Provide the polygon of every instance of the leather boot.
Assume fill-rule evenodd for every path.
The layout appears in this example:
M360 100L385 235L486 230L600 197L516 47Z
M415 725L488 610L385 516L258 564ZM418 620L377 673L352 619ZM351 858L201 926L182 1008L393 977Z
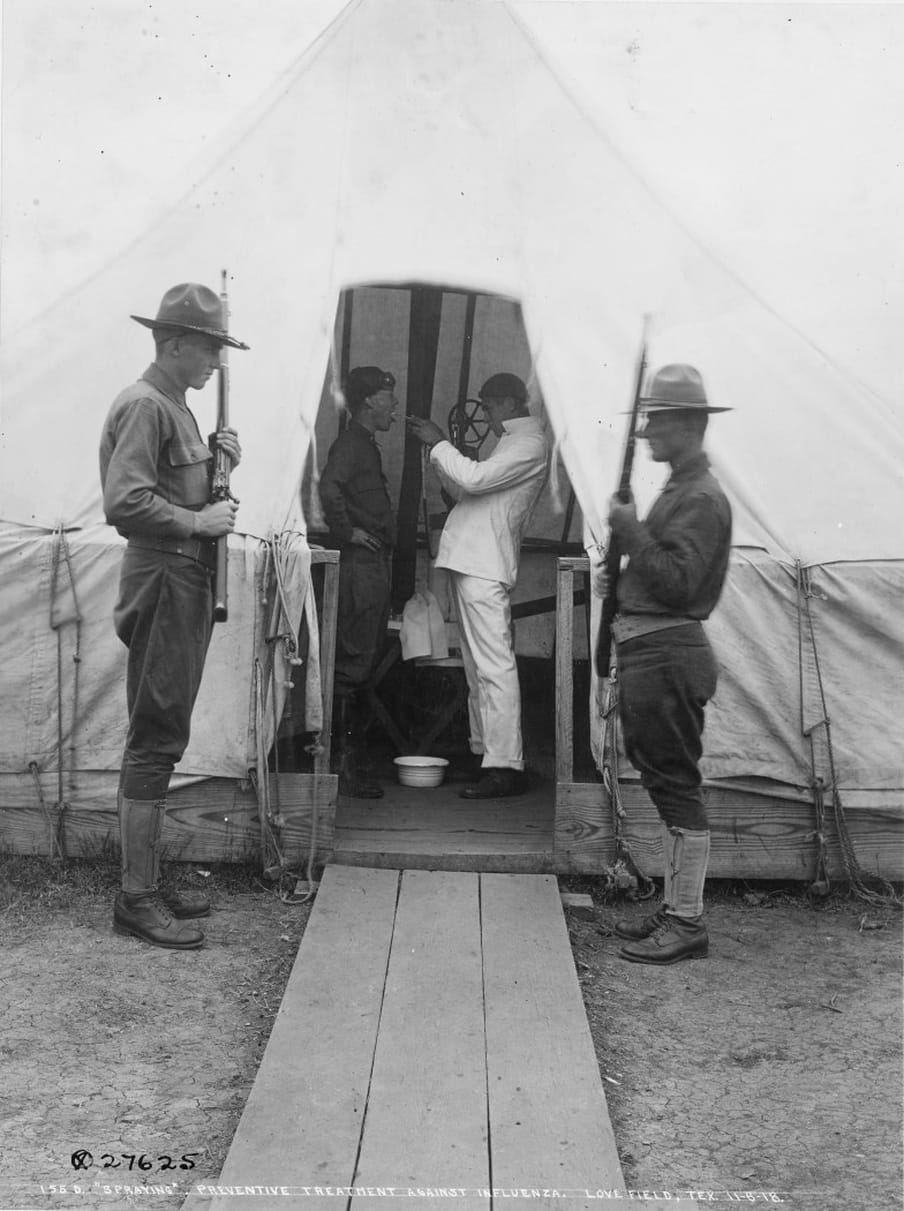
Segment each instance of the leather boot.
M708 951L708 934L701 921L691 921L665 914L662 922L650 937L626 944L620 951L620 956L630 961L654 965L669 965L685 959L706 958Z
M164 903L153 894L145 893L132 894L121 891L116 898L114 908L114 929L116 933L134 936L153 945L168 948L187 950L199 948L203 944L204 934L194 926L176 920Z
M630 961L658 965L668 965L685 959L704 958L708 953L708 934L702 921L704 885L710 850L710 834L708 830L690 830L670 827L666 856L666 869L672 872L668 903L664 904L660 922L649 936L640 938L621 948L620 956Z
M477 781L465 785L459 794L460 798L472 800L494 799L522 795L524 791L524 782L521 772L507 767L494 767L482 766Z
M337 699L338 715L338 771L339 779L338 790L341 795L358 798L372 799L383 798L384 791L377 783L368 780L359 768L354 719L354 701L350 696L342 695Z
M211 902L201 894L187 896L173 888L165 888L160 890L160 898L174 917L180 920L185 919L195 919L209 916L211 912Z
M157 882L159 866L159 843L165 811L165 803L160 801L133 800L121 795L118 803L122 859L122 891L116 898L114 909L114 931L138 937L154 945L180 949L192 949L201 946L204 934L195 927L178 922L157 896Z
M614 928L615 932L619 937L630 940L640 940L650 937L663 923L669 920L665 904L661 904L653 913L645 915L638 919L622 919L616 922Z

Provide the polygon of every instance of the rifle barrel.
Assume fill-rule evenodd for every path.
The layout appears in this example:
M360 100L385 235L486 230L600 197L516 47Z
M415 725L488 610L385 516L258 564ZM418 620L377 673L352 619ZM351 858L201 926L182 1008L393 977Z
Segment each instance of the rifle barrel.
M228 535L217 538L213 617L215 622L225 622L228 618ZM218 402L216 427L217 433L229 426L229 390L227 345L221 346L218 376ZM230 499L230 459L218 446L215 453L215 467L211 498L215 501ZM227 272L224 268L222 272L221 299L223 303L224 328L228 331L228 311Z
M615 535L610 533L604 561L606 576L606 594L602 603L600 623L595 654L595 665L597 674L601 679L610 676L610 660L612 644L611 629L617 610L617 589L621 563L621 552ZM624 504L630 499L630 486L636 442L636 435L646 363L646 334L648 319L645 315L641 345L635 377L634 394L620 473L617 495Z

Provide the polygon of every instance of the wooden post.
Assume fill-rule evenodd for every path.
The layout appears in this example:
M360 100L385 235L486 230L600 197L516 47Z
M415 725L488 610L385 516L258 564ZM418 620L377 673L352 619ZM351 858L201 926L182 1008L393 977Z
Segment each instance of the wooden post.
M312 563L322 564L324 568L324 579L320 636L320 668L323 710L323 724L320 747L314 758L314 774L329 773L330 769L334 671L339 582L339 566L340 556L338 551L314 548L312 552Z
M573 710L573 614L574 576L575 564L585 562L571 558L558 558L556 613L556 783L571 783L573 779L573 745L574 741Z
M406 414L426 417L430 416L434 388L443 298L442 288L413 285L411 289L410 322L407 379ZM418 521L421 509L422 483L422 445L412 434L405 432L402 473L397 511L396 541L392 562L392 607L399 613L415 591L416 579Z

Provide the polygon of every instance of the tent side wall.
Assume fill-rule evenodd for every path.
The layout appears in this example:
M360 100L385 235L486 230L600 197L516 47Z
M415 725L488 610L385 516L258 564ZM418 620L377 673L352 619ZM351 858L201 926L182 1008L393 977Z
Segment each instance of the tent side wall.
M235 860L263 852L266 861L305 860L314 851L324 860L331 848L338 780L330 771L329 726L335 629L337 558L332 552L312 551L299 536L283 535L267 544L241 536L229 541L228 620L215 626L192 726L192 739L171 781L163 843L167 856L187 861ZM125 677L126 651L114 634L112 622L123 543L109 526L65 533L7 525L0 527L0 645L5 663L0 702L0 844L15 852L77 855L111 851L118 844L117 795L126 728ZM316 744L310 771L273 774L270 754L293 680L304 702L302 726ZM315 601L314 582L322 584L319 611Z

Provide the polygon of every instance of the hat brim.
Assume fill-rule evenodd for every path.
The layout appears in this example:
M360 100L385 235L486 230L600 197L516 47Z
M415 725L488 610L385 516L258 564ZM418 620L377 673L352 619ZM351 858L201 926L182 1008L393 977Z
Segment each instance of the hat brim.
M150 329L177 332L193 332L205 335L215 339L227 346L243 350L248 350L249 346L224 332L193 325L163 321L135 315L129 315L133 320Z
M727 407L704 405L692 405L685 403L657 401L648 401L640 400L639 410L643 412L659 412L666 411L692 414L697 413L719 413L733 410Z

